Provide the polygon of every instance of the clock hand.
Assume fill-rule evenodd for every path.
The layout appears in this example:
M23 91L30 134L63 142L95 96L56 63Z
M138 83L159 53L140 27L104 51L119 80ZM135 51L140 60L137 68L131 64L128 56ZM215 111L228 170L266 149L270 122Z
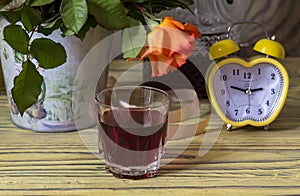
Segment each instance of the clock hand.
M247 94L248 104L249 109L251 105L251 96L250 98L251 93L249 94ZM247 91L248 91L248 90L247 89Z
M244 92L246 92L247 89L243 89L235 86L230 86L230 88Z
M251 92L260 91L264 89L262 88L257 88L256 89L252 89L250 90Z
M245 93L248 95L248 106L250 109L251 104L251 102L250 99L251 101L250 95L254 92L263 90L263 88L259 88L253 89L248 88Z
M251 75L251 79L249 84L248 87L245 92L247 95L251 95L252 93L251 87L253 79L253 78ZM250 99L249 101L249 106L250 104Z
M247 94L248 102L248 108L252 107L251 106L251 97L250 97L252 93L251 88L252 83L253 79L253 78L252 76L248 87L245 92Z

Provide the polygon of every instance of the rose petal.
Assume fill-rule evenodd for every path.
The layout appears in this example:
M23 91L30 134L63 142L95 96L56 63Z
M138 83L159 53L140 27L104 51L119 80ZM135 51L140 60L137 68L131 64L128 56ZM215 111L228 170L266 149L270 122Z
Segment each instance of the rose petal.
M152 76L161 76L166 74L171 71L175 70L184 64L189 56L191 56L193 51L195 47L195 37L200 37L201 35L197 27L188 23L184 25L181 23L170 17L166 17L160 25L154 28L148 35L147 45L147 49L142 53L140 57L140 61L147 57L150 59L152 70Z
M201 33L200 32L196 26L188 23L187 22L184 26L184 31L189 34L192 35L193 33L196 38L200 38L201 37Z
M151 56L150 54L149 59L151 64L152 72L152 77L161 76L167 74L169 71L171 66L170 65L168 62L170 59L168 57L160 56Z
M160 27L156 27L148 36L148 46L150 47L153 52L161 52L159 53L166 55L164 56L169 56L172 55L172 52L176 52L185 53L185 51L192 47L192 43L194 42L194 36L191 36L184 32L177 29L172 28L168 27L164 28ZM170 55L166 54L171 53Z
M168 27L168 28L172 27L172 28L184 30L184 25L181 23L175 20L174 18L170 17L165 17L163 21L159 26L162 27Z

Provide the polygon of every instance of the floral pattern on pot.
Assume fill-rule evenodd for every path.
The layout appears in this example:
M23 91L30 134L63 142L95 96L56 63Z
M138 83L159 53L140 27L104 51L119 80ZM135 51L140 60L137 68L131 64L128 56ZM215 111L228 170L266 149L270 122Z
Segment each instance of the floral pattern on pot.
M1 38L1 46L0 50L3 73L11 112L11 116L13 123L22 128L43 132L57 132L70 131L87 128L95 125L96 121L93 117L93 111L87 111L84 106L87 99L85 95L86 87L84 80L74 88L74 78L81 62L87 52L104 37L108 35L108 31L99 27L88 32L89 35L82 41L75 37L61 37L61 32L57 31L50 35L50 38L60 43L65 47L67 54L67 62L61 66L53 69L45 69L38 67L37 69L44 79L41 88L41 93L38 98L38 101L25 111L25 113L21 116L11 96L11 90L14 84L13 81L15 76L19 74L22 68L22 64L26 58L24 55L15 51ZM3 19L1 22L1 37L3 28L6 24ZM79 119L83 123L79 125L74 123L74 121ZM73 111L73 104L77 104L77 111ZM33 36L42 37L43 35L37 33ZM32 58L32 62L37 66L37 62ZM104 88L106 84L102 84L102 88ZM72 91L76 88L76 92Z

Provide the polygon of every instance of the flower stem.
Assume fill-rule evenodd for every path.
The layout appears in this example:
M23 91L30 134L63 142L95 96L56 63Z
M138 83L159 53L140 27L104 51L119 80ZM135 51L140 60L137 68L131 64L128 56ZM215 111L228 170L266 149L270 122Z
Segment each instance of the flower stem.
M38 25L34 27L29 36L29 39L27 44L28 50L29 52L30 48L30 43L33 36L36 31L37 31ZM29 55L29 53L24 56L26 56L26 60L30 59L29 58L30 53Z
M145 9L137 4L132 2L133 3L130 3L132 6L143 13L145 12Z

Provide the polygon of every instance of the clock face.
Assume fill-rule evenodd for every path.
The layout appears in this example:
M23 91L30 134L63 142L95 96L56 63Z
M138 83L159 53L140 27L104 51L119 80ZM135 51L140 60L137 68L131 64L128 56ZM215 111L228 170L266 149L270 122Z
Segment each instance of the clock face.
M213 88L214 98L219 111L225 116L227 121L232 122L241 123L264 126L269 123L269 119L273 119L277 116L283 105L287 92L287 74L283 72L282 68L280 68L272 63L263 61L253 64L249 64L243 60L241 64L239 61L235 62L228 61L217 68L219 69L214 73L211 88Z

